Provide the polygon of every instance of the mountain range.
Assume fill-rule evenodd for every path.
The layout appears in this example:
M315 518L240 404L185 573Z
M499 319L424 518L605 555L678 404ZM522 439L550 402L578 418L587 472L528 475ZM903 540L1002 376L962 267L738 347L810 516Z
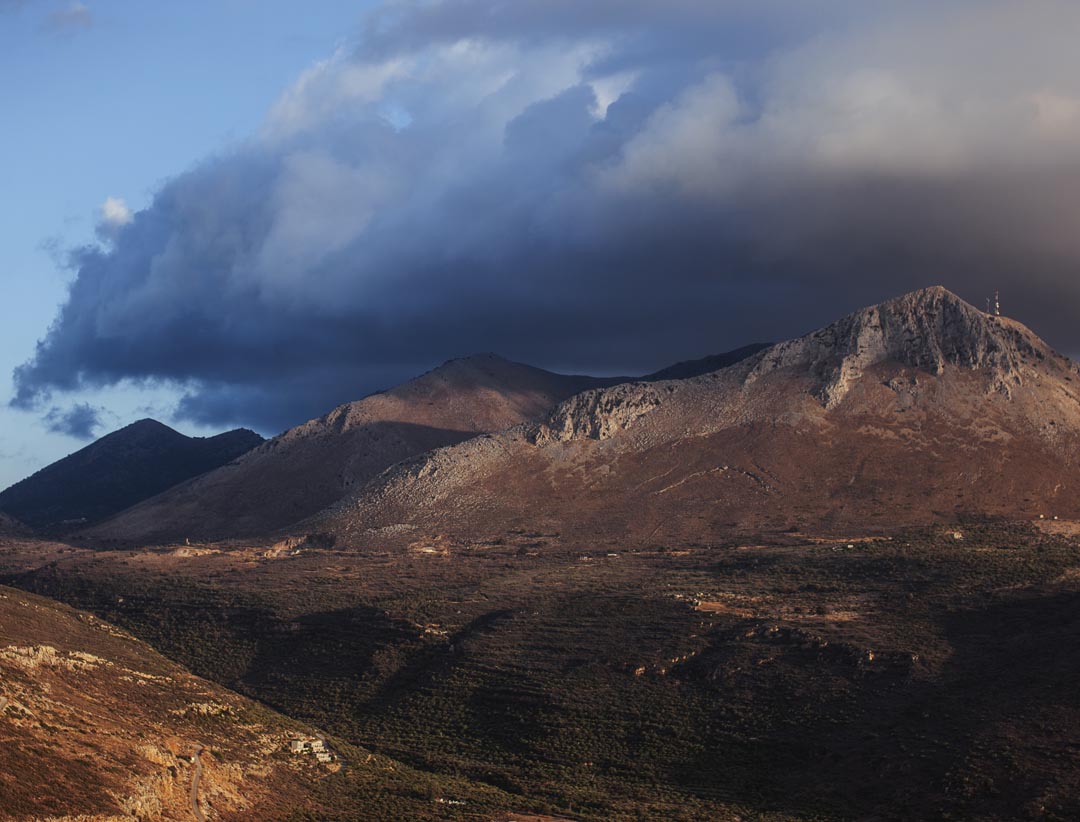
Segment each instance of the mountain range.
M1076 367L1016 321L980 311L937 286L864 309L818 331L778 345L756 345L671 367L634 381L554 374L489 354L454 360L401 386L349 403L261 444L251 432L232 432L207 440L191 440L149 420L128 426L0 494L0 509L33 527L55 525L61 517L97 523L81 532L88 539L139 542L252 538L285 531L310 530L348 537L399 524L474 536L513 527L541 528L558 522L562 531L648 541L687 537L730 526L798 529L811 524L876 525L879 521L916 522L980 512L1007 515L1071 511L1080 476L1076 468L1079 382ZM108 483L86 480L107 473Z
M800 529L828 525L857 529L954 518L973 513L1020 516L1080 513L1080 380L1075 363L1056 353L1020 323L977 310L943 288L929 288L858 312L809 335L764 349L722 370L690 379L620 385L583 392L562 403L543 420L419 456L393 468L312 522L310 527L354 539L390 526L406 525L468 539L497 535L509 529L558 530L564 540L608 539L638 542L699 539L734 528Z
M486 354L451 361L397 387L336 408L324 416L291 429L257 447L234 462L186 482L144 502L85 533L92 538L146 541L188 538L215 539L264 535L321 511L395 463L423 452L464 441L481 433L499 431L548 413L557 403L582 390L606 382L590 377L560 375Z
M0 536L9 536L26 534L28 530L24 525L14 518L0 511Z
M683 363L636 380L561 376L487 355L451 361L407 384L351 403L61 539L41 539L0 517L0 585L0 700L0 764L34 763L14 792L18 817L189 818L192 765L178 760L204 745L202 795L219 818L565 820L628 822L635 820L1074 819L1080 812L1080 709L1074 685L1080 673L1080 370L1021 323L976 309L943 288L926 288L859 311L794 340ZM288 754L289 734L325 735L345 761L335 772ZM80 801L40 804L47 777Z

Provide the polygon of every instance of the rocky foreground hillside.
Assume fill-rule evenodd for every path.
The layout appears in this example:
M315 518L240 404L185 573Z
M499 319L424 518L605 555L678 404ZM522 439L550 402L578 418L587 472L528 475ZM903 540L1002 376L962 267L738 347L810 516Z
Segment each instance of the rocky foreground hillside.
M1028 516L1040 513L1080 513L1080 378L1076 366L1016 321L983 313L942 288L930 288L866 309L801 338L775 345L730 367L693 379L623 385L585 392L562 403L543 421L438 451L396 467L309 525L360 540L391 525L447 532L469 541L515 528L555 529L565 537L647 540L701 539L734 526L788 528L835 523L853 526L949 519L971 512Z
M483 432L499 431L545 415L561 400L602 381L587 377L559 375L488 354L450 361L432 371L392 389L337 408L322 417L297 426L248 453L241 460L172 489L87 532L94 539L162 541L190 538L207 539L262 535L309 516L340 500L354 486L364 483L397 462L432 449L457 443Z
M240 820L284 818L283 802L295 808L303 806L317 779L331 771L287 753L289 739L307 730L244 698L194 676L124 632L88 614L15 589L0 587L0 818L7 820L118 820L196 818L191 788L199 772L195 794L208 818Z

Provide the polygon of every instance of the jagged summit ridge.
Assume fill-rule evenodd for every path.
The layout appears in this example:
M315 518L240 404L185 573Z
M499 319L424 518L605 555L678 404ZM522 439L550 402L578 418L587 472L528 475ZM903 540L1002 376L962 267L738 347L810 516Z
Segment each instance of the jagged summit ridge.
M982 312L943 287L937 286L916 291L856 312L811 334L774 346L763 353L747 377L747 384L776 369L800 369L819 380L818 397L828 409L838 404L870 365L889 360L939 375L949 366L988 370L994 388L1008 393L1011 384L1021 383L1021 364L1027 359L1042 360L1053 353L1037 336L1018 322Z
M851 522L947 517L950 511L1014 513L1035 504L1073 510L1080 481L1080 395L1077 365L1055 353L1021 323L982 312L942 288L921 290L859 311L811 334L780 344L720 370L684 379L629 383L577 393L540 420L425 454L390 468L369 485L359 487L318 521L318 530L355 534L392 525L454 530L559 527L563 539L573 529L585 538L601 533L635 534L652 544L661 533L699 534L741 523Z
M886 361L940 376L948 367L982 371L987 379L987 389L1009 396L1034 364L1059 356L1020 322L979 310L942 286L921 289L858 311L812 333L767 348L702 379L724 378L730 389L749 391L761 378L779 371L811 380L810 392L827 410L836 407L870 368ZM663 405L672 394L650 383L637 382L584 392L559 405L529 439L539 444L583 438L606 439ZM693 383L697 378L668 385Z

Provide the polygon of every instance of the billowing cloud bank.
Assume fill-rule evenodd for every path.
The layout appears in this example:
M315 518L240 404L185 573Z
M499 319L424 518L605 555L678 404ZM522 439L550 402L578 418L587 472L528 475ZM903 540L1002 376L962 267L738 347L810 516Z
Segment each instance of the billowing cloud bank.
M1075 316L1060 308L1080 296L1080 68L1075 47L1080 10L1068 3L752 3L697 0L524 0L389 3L372 15L361 43L307 70L277 101L258 136L165 184L148 209L111 224L104 246L83 250L69 298L31 360L16 371L17 405L35 408L52 393L131 380L168 380L187 387L180 413L192 419L279 428L459 354L488 350L550 366L612 370L654 367L672 358L798 332L847 308L913 287L942 282L975 300L999 287L1007 304L1063 348L1080 349Z

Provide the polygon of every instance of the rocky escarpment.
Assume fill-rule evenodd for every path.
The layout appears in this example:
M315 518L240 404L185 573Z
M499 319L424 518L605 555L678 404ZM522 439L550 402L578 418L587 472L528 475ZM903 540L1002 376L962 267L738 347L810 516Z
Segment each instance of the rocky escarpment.
M799 338L768 347L754 355L737 360L718 373L730 374L733 382L747 388L766 375L782 370L812 380L812 393L827 410L836 406L870 367L889 361L940 376L948 366L985 372L989 388L1009 396L1014 386L1023 384L1025 372L1034 364L1057 359L1064 367L1072 367L1023 325L1011 319L985 314L940 286L916 291L854 313L826 327ZM676 383L658 384L631 383L584 392L562 403L528 438L537 445L584 438L602 440L611 437L661 405Z
M560 404L544 423L539 424L528 436L534 444L541 445L551 442L561 442L583 438L603 440L630 426L634 421L658 407L662 401L662 390L656 386L639 383L626 383L607 389L595 389L581 393Z
M748 385L766 374L781 369L798 369L819 383L815 393L826 408L833 408L870 366L889 360L934 374L941 374L947 366L986 370L992 389L1008 394L1014 385L1022 384L1026 364L1059 357L1021 323L982 312L940 286L923 289L859 311L809 335L774 346L756 357L746 379Z
M0 772L7 775L0 790L0 818L7 820L151 820L192 818L193 753L205 749L198 795L218 820L285 819L295 807L307 805L317 779L330 773L329 768L314 769L283 754L294 734L311 734L311 730L193 674L159 654L127 632L86 613L16 589L0 586Z

